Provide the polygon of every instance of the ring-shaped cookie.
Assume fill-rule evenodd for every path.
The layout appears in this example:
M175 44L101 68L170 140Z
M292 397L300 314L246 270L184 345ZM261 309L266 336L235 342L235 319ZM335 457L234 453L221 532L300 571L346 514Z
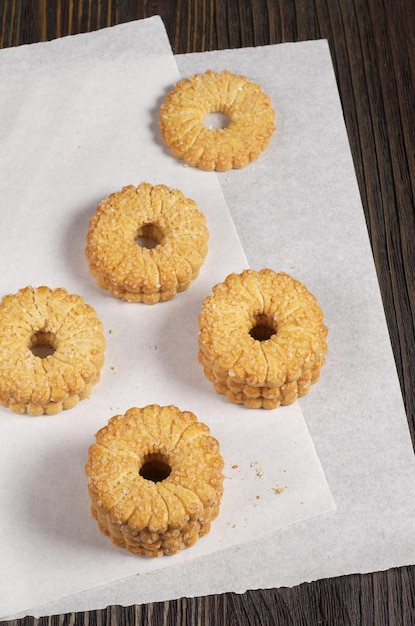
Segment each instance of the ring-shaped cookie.
M44 286L35 288L28 286L13 295L6 295L0 305L0 404L10 408L17 413L27 413L34 416L57 413L75 406L79 400L89 396L93 385L98 382L104 361L105 338L102 324L91 306L85 303L81 296L69 293L63 288L54 289Z
M266 148L275 129L275 113L270 98L259 85L244 76L237 75L227 70L219 72L209 70L202 74L197 74L178 82L172 91L168 93L160 109L159 127L163 141L170 149L175 157L184 160L188 165L209 171L213 170L226 171L232 168L243 168L258 157ZM211 113L221 113L229 119L229 124L223 128L210 128L205 125L205 118Z
M153 186L143 181L138 187L130 185L112 194L100 203L90 222L87 237L86 254L90 270L100 287L109 291L113 296L131 302L142 302L149 304L170 300L179 292L184 291L197 276L206 256L209 235L204 216L194 201L184 196L181 191L162 185ZM136 243L141 236L153 241L155 247L147 247Z
M323 314L314 297L301 282L284 273L265 268L260 271L246 270L240 274L230 274L223 283L216 285L210 295L205 298L199 318L199 360L203 367L206 376L213 384L218 393L226 395L231 402L245 405L250 408L273 408L291 403L308 392L311 385L318 380L327 350L327 328L323 321Z
M223 459L220 453L218 441L210 435L209 428L188 411L181 411L175 406L160 406L155 404L140 408L131 408L123 415L115 415L96 435L96 442L90 446L86 469L92 514L97 519L100 530L109 537L115 545L126 548L133 553L152 557L174 554L192 545L202 536L209 532L212 520L218 515L223 489Z

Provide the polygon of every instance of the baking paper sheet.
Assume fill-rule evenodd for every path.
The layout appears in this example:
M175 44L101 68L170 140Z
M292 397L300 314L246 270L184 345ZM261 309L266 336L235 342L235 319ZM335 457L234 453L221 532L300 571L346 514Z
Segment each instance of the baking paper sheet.
M180 76L159 17L101 31L1 52L0 132L2 139L0 162L3 225L0 236L2 261L1 294L12 293L27 285L63 286L92 304L105 325L107 341L106 362L100 383L94 387L91 398L54 417L19 416L4 408L0 409L0 591L0 616L66 611L64 597L84 592L72 599L79 608L85 600L90 608L108 604L107 590L95 590L106 583L120 590L130 590L136 602L147 601L150 581L154 600L177 596L177 582L181 583L179 595L189 594L189 573L201 582L198 571L215 562L206 581L217 579L217 559L229 569L237 552L249 559L252 543L260 538L265 545L275 530L320 516L333 516L334 501L298 403L276 411L252 411L231 404L214 392L197 362L197 318L204 296L231 271L240 271L249 265L224 199L218 176L182 166L162 145L157 129L157 112L162 98ZM150 560L136 557L113 547L90 516L84 465L95 433L113 414L154 402L194 411L220 441L225 463L225 493L220 514L209 535L192 548L172 558ZM84 252L88 222L101 198L127 184L138 184L143 180L175 186L194 199L205 213L210 232L209 255L196 282L173 301L152 307L122 303L97 287L88 270ZM171 576L169 584L158 586L156 576ZM240 583L236 572L222 590ZM327 286L314 284L324 297ZM32 609L48 603L50 608ZM272 265L272 257L261 264Z
M251 267L267 265L290 272L305 281L318 296L330 328L328 360L318 385L299 402L337 505L335 512L280 529L263 538L148 575L136 576L38 609L38 614L99 608L111 604L130 604L233 591L294 585L326 577L381 570L415 563L415 475L414 458L385 320L328 45L324 40L174 57L183 76L211 67L234 69L259 81L272 97L278 113L278 128L268 151L255 163L241 171L217 175Z

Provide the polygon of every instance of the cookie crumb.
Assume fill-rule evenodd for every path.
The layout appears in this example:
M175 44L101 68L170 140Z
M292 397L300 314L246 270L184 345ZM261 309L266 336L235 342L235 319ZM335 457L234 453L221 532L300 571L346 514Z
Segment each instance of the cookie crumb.
M256 474L256 478L261 479L263 478L264 474L261 466L259 462L257 461L253 461L249 466L255 468Z
M278 486L271 488L274 493L274 494L279 495L283 493L287 488L287 486Z

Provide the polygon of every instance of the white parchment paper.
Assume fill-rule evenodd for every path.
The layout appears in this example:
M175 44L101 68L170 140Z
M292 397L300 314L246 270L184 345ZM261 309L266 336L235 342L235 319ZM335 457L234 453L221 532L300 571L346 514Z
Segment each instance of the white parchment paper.
M337 506L336 512L286 527L254 541L151 574L133 577L38 609L38 614L103 607L109 604L129 604L230 591L243 592L248 589L290 586L325 577L382 570L415 562L415 474L414 459L375 272L327 41L314 41L238 50L196 54L174 57L183 76L209 68L229 68L256 78L271 95L278 113L278 129L267 152L253 165L243 170L217 175L251 266L284 269L303 279L318 295L330 328L328 361L318 385L300 403Z
M108 603L108 584L122 593L116 603L124 602L123 592L131 593L135 603L163 597L188 594L218 579L217 570L233 568L236 553L249 560L257 539L270 546L272 532L320 516L327 518L334 515L334 502L299 404L276 411L251 411L229 403L214 392L197 362L197 318L204 296L231 271L240 271L248 265L217 176L182 166L162 145L157 130L157 113L161 100L180 75L159 17L102 31L0 52L0 132L2 139L0 178L2 222L0 245L2 261L1 294L12 293L27 285L63 286L92 304L105 325L107 340L106 365L90 399L54 417L19 416L4 408L0 410L0 616L66 611L66 596L80 608L84 601L91 608ZM193 410L219 440L226 463L225 493L220 515L208 536L176 557L153 560L138 558L112 546L90 515L84 466L95 432L114 414L153 402ZM196 200L206 216L210 232L209 255L198 278L188 291L169 302L153 307L123 303L97 287L88 270L84 252L88 222L101 198L129 183L137 184L143 180L177 187ZM245 585L236 573L222 588ZM169 584L157 585L155 576L171 576ZM199 570L214 566L205 580L199 578ZM316 293L326 294L327 286L315 283ZM255 568L249 586L257 584ZM316 397L324 397L324 385Z

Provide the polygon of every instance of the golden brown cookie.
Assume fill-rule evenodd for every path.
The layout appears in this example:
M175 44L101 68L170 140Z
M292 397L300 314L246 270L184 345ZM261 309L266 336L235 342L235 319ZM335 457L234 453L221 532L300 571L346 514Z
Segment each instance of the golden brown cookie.
M93 308L84 302L82 296L70 294L63 288L54 289L44 286L34 288L29 286L20 290L17 294L5 296L0 305L0 404L9 407L16 413L28 413L32 415L53 414L72 407L90 394L93 385L98 382L104 361L105 340L102 325Z
M230 274L223 283L218 284L204 301L199 320L199 360L203 367L206 376L213 384L218 393L226 395L230 401L252 408L272 408L293 403L297 398L306 394L319 377L327 349L327 328L323 322L323 314L315 298L302 283L285 274L265 268L260 271L246 270L240 274Z
M275 113L270 98L259 85L245 77L226 71L217 72L209 70L203 74L197 74L178 82L172 91L168 93L160 111L159 125L163 141L171 150L175 157L183 160L189 165L205 170L225 171L234 168L243 168L258 157L266 148L275 129ZM224 128L208 128L203 121L211 113L223 113L229 120L229 125Z
M218 515L223 489L223 461L217 440L210 435L209 428L188 411L181 412L176 406L149 405L143 408L131 408L123 415L116 415L96 434L96 442L90 448L86 469L92 514L97 519L100 530L109 537L115 545L126 548L133 553L152 557L174 554L192 545L202 536L209 532L211 523Z
M113 296L131 302L143 302L149 304L170 300L179 292L186 290L197 276L206 256L209 235L204 216L193 200L186 198L181 191L162 185L153 186L144 182L137 187L130 185L112 194L100 203L95 214L91 219L87 236L86 254L90 270L100 287L109 291ZM141 237L149 238L155 247L147 247L136 241Z

